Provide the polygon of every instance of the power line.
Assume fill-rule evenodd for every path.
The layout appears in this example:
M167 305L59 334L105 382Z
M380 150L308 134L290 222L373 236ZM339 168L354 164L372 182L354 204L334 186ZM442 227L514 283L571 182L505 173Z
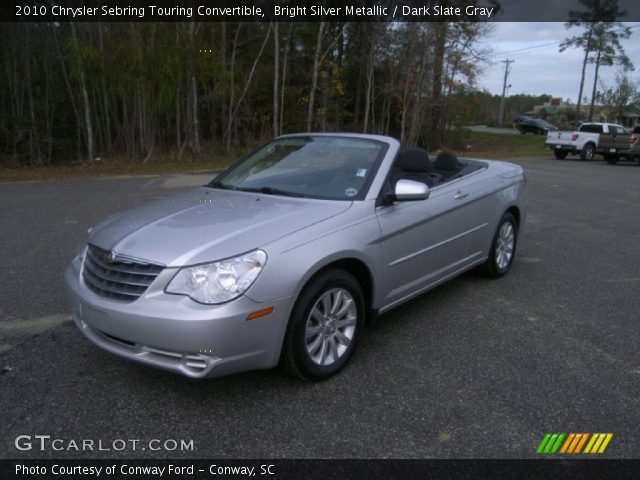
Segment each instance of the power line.
M497 57L505 55L509 55L521 52L523 52L539 48L542 48L550 46L559 45L563 42L561 41L554 41L556 42L551 42L518 49L510 50L502 52L498 52L492 56ZM638 25L633 25L625 28L631 29L640 28L640 24L636 24ZM624 30L619 30L616 32L620 33Z
M505 52L500 52L494 55L495 56L510 55L514 53L522 52L534 49L541 48L554 45L558 45L562 42L549 42L551 43L547 43L519 49L507 51Z

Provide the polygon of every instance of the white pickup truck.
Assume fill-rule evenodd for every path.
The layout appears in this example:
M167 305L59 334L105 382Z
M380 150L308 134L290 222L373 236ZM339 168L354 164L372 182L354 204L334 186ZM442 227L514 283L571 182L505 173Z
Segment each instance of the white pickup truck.
M616 163L621 153L628 151L630 144L630 134L623 126L610 123L589 122L581 124L577 131L551 131L547 133L546 145L553 149L556 159L564 159L569 154L579 154L582 160L592 160L596 154L602 154L605 160L610 163Z

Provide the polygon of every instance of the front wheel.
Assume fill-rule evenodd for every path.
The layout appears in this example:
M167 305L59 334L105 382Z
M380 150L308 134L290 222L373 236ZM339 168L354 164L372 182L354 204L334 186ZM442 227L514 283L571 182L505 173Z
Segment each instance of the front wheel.
M556 150L554 153L555 158L561 160L566 158L568 153L568 152L559 150L561 151Z
M293 309L286 335L283 354L283 360L286 368L295 375L306 380L322 380L336 373L345 366L355 349L365 316L365 303L361 287L355 278L346 271L337 269L325 272L316 277L304 288Z
M483 266L486 274L493 278L498 278L506 275L512 265L516 250L518 225L512 213L506 212L502 217L495 232L488 259Z

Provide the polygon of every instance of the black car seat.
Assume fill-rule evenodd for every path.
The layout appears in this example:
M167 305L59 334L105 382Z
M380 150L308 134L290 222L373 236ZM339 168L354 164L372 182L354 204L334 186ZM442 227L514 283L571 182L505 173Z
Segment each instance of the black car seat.
M462 166L458 162L456 155L448 151L444 151L439 153L435 160L434 167L435 172L441 175L446 179L448 179L456 175L460 170Z
M394 163L391 177L394 183L400 178L417 181L429 184L431 179L430 175L432 168L427 151L420 148L412 148L400 152L396 158Z

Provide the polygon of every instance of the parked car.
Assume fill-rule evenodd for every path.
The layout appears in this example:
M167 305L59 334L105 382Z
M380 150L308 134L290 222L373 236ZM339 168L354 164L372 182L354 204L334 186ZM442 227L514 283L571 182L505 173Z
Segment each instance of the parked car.
M553 149L556 159L564 159L569 154L579 154L582 160L592 160L596 154L601 154L608 163L616 163L621 155L629 149L630 141L630 134L625 128L617 124L594 122L582 123L576 131L567 131L549 132L547 136L546 145Z
M527 210L524 173L520 166L504 162L463 158L444 152L432 161L424 149L401 150L399 141L385 136L349 134L297 134L278 137L230 167L206 185L117 214L90 230L85 246L66 269L65 280L71 295L74 322L87 338L107 351L125 358L196 378L217 376L247 370L275 367L281 360L290 370L304 379L321 380L339 371L353 354L365 323L473 267L481 266L490 277L503 277L512 266L520 230L525 222Z
M529 120L524 120L519 123L518 128L521 134L532 133L539 135L544 135L550 131L554 131L559 129L557 127L544 120L538 119L527 119Z
M513 127L517 129L517 127L518 129L521 122L530 120L532 118L526 115L517 115L513 120Z
M626 157L630 160L636 161L640 166L640 124L633 129L633 130L630 136L629 143L629 148L626 152Z

